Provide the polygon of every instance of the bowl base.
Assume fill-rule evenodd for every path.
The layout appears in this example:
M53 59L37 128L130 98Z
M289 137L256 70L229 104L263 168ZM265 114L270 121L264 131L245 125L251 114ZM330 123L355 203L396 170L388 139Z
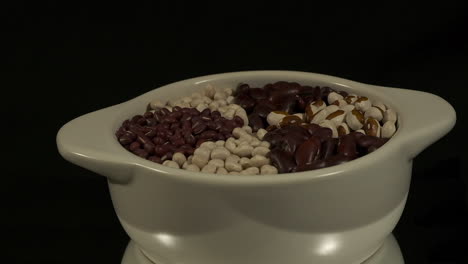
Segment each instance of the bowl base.
M384 241L381 247L373 254L367 259L360 264L404 264L403 256L396 240L391 233ZM166 263L157 263L153 262L147 257L145 255L136 244L136 243L130 240L125 251L121 264L164 264Z

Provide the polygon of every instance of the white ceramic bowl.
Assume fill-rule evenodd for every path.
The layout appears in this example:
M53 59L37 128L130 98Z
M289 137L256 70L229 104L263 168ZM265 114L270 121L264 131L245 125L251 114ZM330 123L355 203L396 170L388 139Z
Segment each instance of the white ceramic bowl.
M455 111L446 101L435 95L416 91L370 85L319 74L284 71L252 71L211 75L169 84L149 92L129 101L82 116L64 125L57 134L57 145L62 156L71 162L107 177L114 207L124 229L148 257L159 264L261 264L360 263L376 251L395 226L401 215L409 189L413 158L422 150L443 136L454 126L456 118ZM260 85L281 80L295 81L304 85L325 85L382 101L399 113L398 131L389 142L375 152L345 164L317 170L290 174L247 176L204 174L169 168L143 159L129 152L120 146L114 135L122 121L145 110L147 103L154 98L167 99L181 97L210 84L216 87L235 87L239 82Z

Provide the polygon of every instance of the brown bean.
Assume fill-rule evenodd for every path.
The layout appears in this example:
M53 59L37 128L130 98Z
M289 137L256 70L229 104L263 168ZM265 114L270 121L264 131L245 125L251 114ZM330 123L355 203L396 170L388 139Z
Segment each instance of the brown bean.
M133 151L133 153L143 158L146 158L148 156L148 152L146 150L142 149L137 149Z
M232 119L235 123L235 127L240 127L244 126L244 122L242 118L238 116L236 116Z
M316 159L320 151L321 144L320 140L315 137L310 137L310 138L302 143L297 149L295 153L295 157L296 163L298 166L302 166L308 164L309 164Z
M201 144L205 142L210 141L209 139L198 139L195 145L197 149L199 147L200 147Z
M214 120L214 118L218 118L221 117L221 113L220 112L215 110L215 112L214 110L211 114L211 116Z
M144 113L143 117L148 118L146 119L150 118L153 118L153 112L148 111Z
M201 121L194 123L192 123L192 131L195 135L198 134L199 134L206 130L207 127L205 123Z
M158 156L152 156L148 157L148 160L153 161L151 162L160 163L158 164L162 163L161 158Z
M361 136L358 140L357 138L357 142L360 147L367 148L373 145L378 145L379 140L380 141L378 137L363 135L365 136Z
M175 108L174 106L172 110L174 114L174 112L179 112L183 109L179 106L175 106Z
M130 137L128 135L124 135L120 137L119 140L120 144L125 145L127 145L133 142L134 140Z
M297 148L306 140L303 138L302 138L296 134L289 134L284 136L283 135L280 147L283 151L291 155L292 155L296 152Z
M132 151L133 151L140 148L141 144L139 142L136 141L132 142L129 146L129 150Z
M136 124L134 123L138 123L138 119L139 120L144 117L141 115L136 115L132 117L130 122Z
M235 95L247 93L249 92L250 86L247 84L239 84L239 85L235 91Z
M329 138L322 143L321 153L320 157L322 158L320 159L326 159L334 155L335 155L335 151L337 144L337 139L331 138Z
M167 141L159 137L154 137L152 140L155 145L161 145L165 143Z
M141 144L152 143L152 140L148 137L143 134L138 134L137 137L137 141L141 143Z
M260 88L251 88L250 90L249 88L249 93L250 97L256 100L263 99L267 98L268 94L267 93L264 89Z
M356 146L356 142L353 136L351 135L346 135L341 137L339 143L337 151L339 155L340 154L341 154L345 156L353 158L357 157L358 152L357 151Z
M297 104L296 96L294 95L288 95L284 97L283 97L280 103L279 111L280 110L286 112L289 114L293 114Z
M310 163L311 164L306 164L301 166L297 166L296 171L298 172L312 170L318 169L322 168L327 167L327 162L324 160L316 160Z
M199 137L201 139L213 139L217 136L218 132L213 130L207 130L203 132L202 132Z
M251 112L256 103L254 99L249 96L245 94L239 94L241 95L237 95L234 102L239 105L246 110L247 113Z
M191 133L187 133L184 137L184 141L188 144L193 145L196 143L196 139Z
M149 143L145 143L143 146L143 149L149 154L153 154L155 150L155 145L151 142L147 142Z
M323 142L328 139L331 138L332 138L332 130L330 128L322 127L318 129L313 133L313 137L314 136L319 138L321 142Z
M258 103L253 110L253 113L255 113L259 115L260 117L265 118L269 115L268 114L274 110L274 108L272 108L269 106L265 104Z
M167 108L163 108L159 110L159 114L160 113L164 116L165 116L171 113Z

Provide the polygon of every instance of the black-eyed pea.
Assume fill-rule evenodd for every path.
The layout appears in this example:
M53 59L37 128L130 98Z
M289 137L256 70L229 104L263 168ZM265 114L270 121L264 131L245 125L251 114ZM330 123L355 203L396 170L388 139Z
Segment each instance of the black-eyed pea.
M343 99L339 99L332 103L332 105L336 105L340 107L341 108L349 104Z
M216 174L220 174L224 175L228 174L228 172L225 168L221 167L218 167L216 171Z
M343 122L345 118L346 114L344 110L336 110L336 111L329 114L326 118L326 120L330 120L331 121L337 126Z
M258 175L260 172L259 168L255 167L250 167L240 172L241 175Z
M252 157L249 162L250 166L254 167L258 167L259 168L270 163L269 159L264 156L260 155L256 155Z
M373 106L379 108L382 112L383 114L387 109L387 107L382 102L378 101L374 101L373 104Z
M395 123L391 121L386 121L388 122L385 122L381 129L381 137L384 138L389 138L393 136L396 131L396 128Z
M162 165L169 167L178 169L180 168L178 163L174 161L170 160L165 160L167 161L164 161Z
M355 109L355 106L351 104L347 104L347 105L341 107L339 108L347 113L350 112Z
M349 104L354 104L357 100L358 99L356 95L349 95L345 97L344 100Z
M172 160L176 162L179 166L181 166L186 162L186 158L185 155L179 152L175 153L174 153L172 157Z
M279 124L280 127L282 127L294 124L298 124L302 122L302 119L295 115L288 115L284 117Z
M387 109L384 114L383 119L383 123L390 121L394 123L396 123L397 119L397 115L395 111L392 109Z
M278 172L277 168L271 165L263 165L260 170L260 174L264 175L271 174L278 174Z
M217 167L216 166L211 164L208 164L204 166L201 170L201 172L208 173L215 173L217 169Z
M364 115L359 110L355 109L346 114L346 118L345 119L348 126L353 130L357 130L362 128L364 124L365 120Z
M261 146L257 146L259 147L255 147L252 151L252 156L260 155L262 156L266 156L269 151L270 153L270 149L267 147Z
M335 123L329 120L323 120L319 125L319 126L331 129L332 131L332 136L333 138L337 138L338 137L338 133L337 128Z
M305 111L303 120L310 123L311 122L314 115L319 111L317 106L316 106L311 103L305 107Z
M359 110L363 112L367 111L372 105L371 101L368 98L364 96L360 97L359 97L354 104L357 110Z
M218 167L216 168L223 167L224 169L225 164L224 160L220 159L212 159L207 163L215 166Z
M200 169L197 165L193 164L190 164L185 168L187 171L198 172L200 171Z
M260 140L262 140L265 135L266 134L269 132L262 128L260 129L256 132L257 139L258 138Z
M301 120L302 122L304 119L304 114L302 113L296 113L292 115L299 117Z
M328 95L327 100L329 104L333 104L334 102L338 100L342 100L343 98L343 96L338 93L334 92L330 92Z
M340 109L340 107L336 105L330 105L328 106L324 109L327 113L328 114L332 113Z
M315 112L314 110L314 113L319 111L325 108L326 107L327 107L326 103L322 100L321 99L314 101L310 104L316 107L317 108Z
M345 123L340 123L342 124L338 125L337 130L339 138L340 137L344 135L346 135L350 133L350 130L347 124Z
M326 110L324 109L323 109L319 111L312 117L311 123L318 124L324 120L326 119L327 115L328 115Z
M224 160L230 155L230 151L224 147L215 147L211 152L211 159L217 159Z
M363 128L366 133L366 135L377 137L380 137L381 127L379 122L375 119L371 117L369 117L368 119L367 117L365 124Z
M278 126L283 119L283 118L287 116L288 114L287 112L279 111L271 111L267 116L267 121L270 126Z
M381 121L383 118L383 112L378 107L372 106L365 112L364 116L366 119L370 117L371 117L377 120L377 121Z

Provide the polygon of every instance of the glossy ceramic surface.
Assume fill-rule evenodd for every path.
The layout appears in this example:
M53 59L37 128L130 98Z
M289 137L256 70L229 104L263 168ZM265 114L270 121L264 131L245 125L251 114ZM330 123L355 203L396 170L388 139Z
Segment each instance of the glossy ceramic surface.
M201 77L166 85L129 101L82 116L64 125L57 136L57 145L62 156L71 162L107 177L114 207L122 225L133 241L156 263L217 264L260 263L283 264L294 258L296 264L323 263L360 263L375 252L394 228L403 210L409 188L413 158L422 150L450 131L456 120L455 111L446 101L435 95L409 90L369 85L330 76L309 73L281 71L257 71L220 74ZM399 113L399 129L390 141L373 153L348 163L319 170L282 175L239 176L196 173L168 168L137 157L121 147L113 134L123 120L144 111L148 102L156 97L163 100L184 96L209 84L218 87L235 87L239 82L260 85L280 80L295 81L305 85L326 85L336 89L351 92L384 102Z

